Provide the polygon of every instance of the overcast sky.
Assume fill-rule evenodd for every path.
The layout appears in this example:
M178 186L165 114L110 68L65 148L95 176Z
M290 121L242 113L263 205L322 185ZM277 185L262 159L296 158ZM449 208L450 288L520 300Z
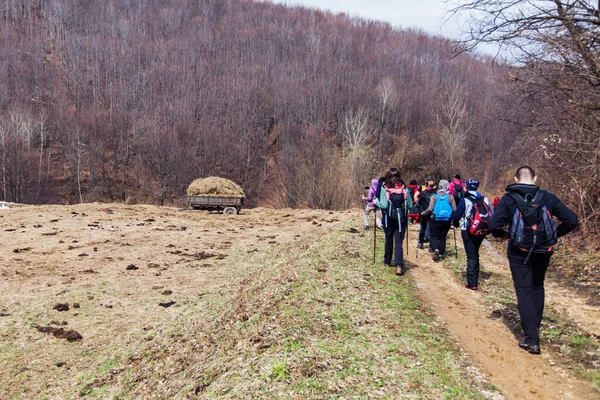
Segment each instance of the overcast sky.
M355 16L385 21L390 23L394 26L403 28L418 27L429 33L453 38L457 38L460 33L459 24L455 19L445 22L445 13L451 7L442 0L268 0L273 2L291 5L301 5L313 8L319 8L336 12L343 12Z

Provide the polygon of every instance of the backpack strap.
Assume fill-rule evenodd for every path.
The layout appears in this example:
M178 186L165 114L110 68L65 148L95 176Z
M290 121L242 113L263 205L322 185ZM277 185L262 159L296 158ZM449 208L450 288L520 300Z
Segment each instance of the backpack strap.
M478 198L474 196L469 193L468 195L463 198L466 200L468 200L475 205L481 205L483 202L484 204L484 198L485 197L481 196Z
M532 203L537 204L542 204L542 200L545 193L545 191L541 189L538 189L535 194L533 198Z

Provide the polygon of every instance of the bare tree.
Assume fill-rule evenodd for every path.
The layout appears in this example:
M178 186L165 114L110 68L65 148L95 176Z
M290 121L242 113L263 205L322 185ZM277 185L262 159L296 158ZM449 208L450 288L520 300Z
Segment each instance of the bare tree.
M379 159L382 159L384 150L383 139L386 128L388 110L395 106L398 96L397 90L393 78L387 77L380 82L377 87L377 93L381 106L381 114L379 124L378 153Z
M536 157L535 161L544 168L549 185L577 208L582 219L587 225L584 229L600 224L600 216L595 205L600 194L598 147L600 149L600 40L600 4L585 0L473 0L457 6L452 12L473 15L472 23L463 44L469 50L482 43L495 43L500 45L504 57L515 64L508 79L515 88L511 99L516 108L530 109L529 115L521 121L527 140L525 144L529 150L526 158ZM594 181L590 187L581 183Z
M453 83L446 88L440 107L440 111L436 114L436 118L439 128L439 133L442 145L441 147L447 158L450 171L454 171L457 167L457 162L465 152L465 145L468 134L472 127L465 102L465 89L458 83Z
M71 135L68 151L66 155L71 164L72 178L76 186L79 203L83 203L83 199L81 183L82 179L83 157L88 153L86 144L82 142L81 132L77 128Z
M367 108L360 107L356 111L350 110L345 113L341 130L342 136L344 140L344 145L351 149L364 145L372 136L374 134L374 130L371 126L371 114Z

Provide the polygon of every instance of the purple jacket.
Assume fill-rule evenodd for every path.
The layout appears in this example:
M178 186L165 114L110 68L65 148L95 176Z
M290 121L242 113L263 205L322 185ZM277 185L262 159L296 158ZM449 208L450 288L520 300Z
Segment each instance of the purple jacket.
M371 186L369 190L368 195L367 197L363 197L363 200L368 201L368 205L369 207L373 207L375 206L373 202L374 199L377 198L377 193L376 193L379 182L376 178L371 181Z

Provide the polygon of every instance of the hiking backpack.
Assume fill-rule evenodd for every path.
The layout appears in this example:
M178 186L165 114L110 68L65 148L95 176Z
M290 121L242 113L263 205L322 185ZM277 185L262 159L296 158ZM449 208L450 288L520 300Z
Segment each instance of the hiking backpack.
M387 216L391 219L396 221L400 221L404 217L406 216L406 199L404 194L390 193L389 197L388 202Z
M463 183L459 183L461 184L456 184L454 185L453 196L455 200L455 205L456 203L457 207L460 202L460 201L465 195Z
M419 198L419 210L422 212L428 209L430 202L432 196L433 196L434 192L432 191L423 190L420 195Z
M557 237L556 224L552 216L546 206L541 202L545 191L538 189L534 196L528 195L524 197L517 193L512 192L507 194L517 202L517 207L512 217L512 222L510 230L510 240L512 245L518 247L520 250L528 252L527 261L532 253L537 253L548 254L552 252L554 246L557 242Z
M437 201L434 206L433 214L434 214L433 218L437 221L449 221L453 213L451 206L448 199L449 194L442 196L438 195Z
M492 214L488 204L485 202L483 197L476 199L469 199L472 203L472 207L467 219L466 225L468 233L474 236L485 236L489 234L490 230L488 224Z

